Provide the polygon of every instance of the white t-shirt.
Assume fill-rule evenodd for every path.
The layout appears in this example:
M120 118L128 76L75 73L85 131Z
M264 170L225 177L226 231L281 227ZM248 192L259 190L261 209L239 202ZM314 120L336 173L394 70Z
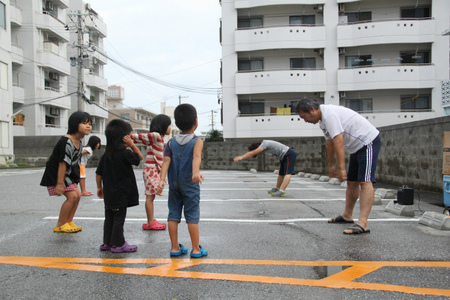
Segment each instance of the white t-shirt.
M87 153L83 155L82 154L81 161L81 165L86 166L88 160L93 154L93 149L92 151L91 147L87 146L88 147L83 147L83 153L85 150L89 153Z
M379 132L369 121L355 111L345 107L333 105L320 105L320 107L322 118L319 122L320 127L324 133L325 139L332 139L339 134L343 133L344 148L351 154L356 152L363 147L369 144L378 136Z

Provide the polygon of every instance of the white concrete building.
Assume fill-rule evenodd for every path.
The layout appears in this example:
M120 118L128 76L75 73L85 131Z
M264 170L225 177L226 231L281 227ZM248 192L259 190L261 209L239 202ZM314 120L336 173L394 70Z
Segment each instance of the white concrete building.
M107 34L107 27L105 23L96 11L89 4L79 0L71 0L68 11L71 21L70 39L72 43L78 44L78 30L73 30L77 25L79 13L82 20L82 26L84 30L81 38L82 42L81 54L77 51L81 48L70 46L68 49L68 56L72 61L75 57L83 67L82 75L83 83L83 92L85 96L92 104L86 101L82 101L80 108L77 93L71 96L72 100L71 111L84 110L93 116L93 124L92 133L98 136L103 135L108 117L106 94L108 90L108 83L104 75L104 67L107 63L107 58L100 53L106 54L103 45L103 41ZM78 67L72 67L69 79L69 92L76 91L78 86Z
M68 32L65 28L66 22L66 11L69 5L69 0L44 1L39 0L12 1L11 10L14 10L15 17L11 19L12 67L13 99L13 108L15 113L20 112L23 116L23 126L14 126L14 136L25 135L29 136L44 135L64 135L67 131L67 121L71 104L68 95L68 77L70 73L70 65L67 55L67 49L70 37ZM19 120L16 125L22 125Z
M11 20L12 14L9 13L15 11L15 7L10 5L10 0L0 0L0 164L6 164L14 162L13 147L13 137L12 133L13 123L12 103L13 95L12 77L11 38Z
M445 0L221 0L222 11L221 28L223 107L223 127L225 139L313 136L323 135L317 126L303 122L293 111L296 102L303 97L315 99L319 103L342 105L358 111L377 127L440 117L450 114L450 101L446 101L443 96L449 87L449 37L441 35L450 25L450 1Z

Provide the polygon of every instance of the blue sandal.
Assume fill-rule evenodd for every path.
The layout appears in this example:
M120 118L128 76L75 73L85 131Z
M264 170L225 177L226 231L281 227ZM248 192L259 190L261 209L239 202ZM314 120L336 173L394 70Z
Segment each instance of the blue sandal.
M186 254L188 252L188 248L187 248L181 244L179 244L180 248L180 251L174 252L170 252L170 256L173 257L181 256L182 254Z
M200 246L200 252L198 253L192 253L192 252L191 250L190 257L193 258L200 258L204 256L207 256L208 255L208 251L206 250L200 245L199 248Z

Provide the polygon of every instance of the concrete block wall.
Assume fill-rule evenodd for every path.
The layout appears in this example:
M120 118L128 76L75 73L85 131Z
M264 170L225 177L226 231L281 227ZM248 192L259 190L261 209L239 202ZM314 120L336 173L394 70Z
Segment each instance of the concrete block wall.
M450 116L435 119L379 128L382 141L382 149L380 153L376 175L378 182L400 186L406 185L415 189L442 192L443 131L450 131ZM205 143L202 156L202 169L227 170L246 170L255 169L259 171L273 171L279 169L279 161L275 158L262 155L239 162L234 162L232 158L247 152L247 145L261 140L211 142ZM293 148L298 154L296 165L296 173L301 171L315 174L328 175L325 145L324 137L313 137L311 138L274 139ZM14 137L14 146L15 162L22 162L34 164L38 166L44 166L60 136L38 136L36 137ZM95 167L100 157L104 152L104 146L100 151L95 151L93 156L88 163L88 167ZM146 147L140 147L141 151L145 157Z

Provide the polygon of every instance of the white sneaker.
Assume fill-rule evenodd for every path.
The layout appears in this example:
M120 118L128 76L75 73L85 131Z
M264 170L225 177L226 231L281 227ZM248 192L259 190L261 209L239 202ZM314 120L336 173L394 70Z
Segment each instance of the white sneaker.
M277 188L273 188L269 191L267 192L270 194L272 194L277 192L278 191L280 190Z

